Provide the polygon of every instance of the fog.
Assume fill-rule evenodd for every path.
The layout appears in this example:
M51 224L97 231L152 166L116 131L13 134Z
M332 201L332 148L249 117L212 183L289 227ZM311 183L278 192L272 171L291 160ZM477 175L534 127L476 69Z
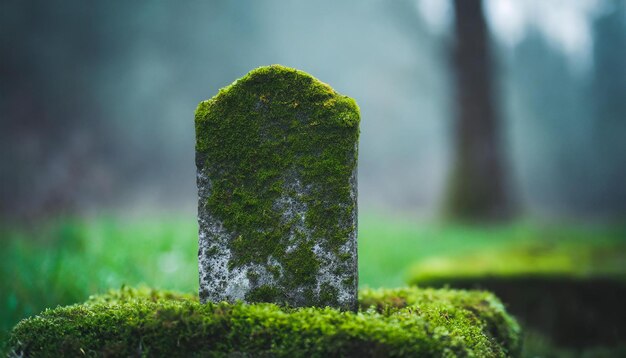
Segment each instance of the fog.
M197 104L255 67L276 63L304 70L346 95L356 99L362 114L359 165L359 210L386 212L420 218L437 217L445 194L452 154L454 101L450 78L452 9L446 1L278 1L94 2L37 0L32 2L4 1L0 6L0 127L0 195L0 215L11 218L38 217L54 214L117 212L126 213L196 211L193 114ZM621 218L626 212L626 10L623 2L516 1L485 1L485 12L491 32L497 107L500 115L511 190L524 216L547 217Z

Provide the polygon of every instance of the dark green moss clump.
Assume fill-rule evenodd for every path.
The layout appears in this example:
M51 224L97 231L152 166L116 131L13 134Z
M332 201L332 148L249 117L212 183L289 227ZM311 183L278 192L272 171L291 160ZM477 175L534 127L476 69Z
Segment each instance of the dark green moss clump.
M357 357L374 356L441 357L475 356L480 357L515 356L519 351L519 329L515 321L506 313L498 300L490 292L406 289L362 292L359 313L345 312L329 308L283 308L269 303L247 304L239 303L200 304L194 296L147 290L124 289L93 298L83 304L47 310L39 315L22 321L13 329L9 344L16 355L37 356L210 356L238 355L299 357L346 356Z

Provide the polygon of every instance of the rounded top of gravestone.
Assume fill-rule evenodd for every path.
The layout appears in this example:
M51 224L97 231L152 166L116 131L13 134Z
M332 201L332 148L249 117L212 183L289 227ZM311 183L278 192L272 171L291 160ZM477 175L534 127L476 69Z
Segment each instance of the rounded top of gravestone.
M203 120L208 112L222 111L229 114L221 119L228 119L234 113L245 115L246 111L263 112L276 112L278 108L302 113L300 120L311 126L324 126L357 127L359 123L359 109L356 103L352 98L337 93L332 87L303 71L275 64L256 68L230 85L219 90L219 93L212 98L200 103L196 111L196 120ZM272 113L273 117L281 113Z

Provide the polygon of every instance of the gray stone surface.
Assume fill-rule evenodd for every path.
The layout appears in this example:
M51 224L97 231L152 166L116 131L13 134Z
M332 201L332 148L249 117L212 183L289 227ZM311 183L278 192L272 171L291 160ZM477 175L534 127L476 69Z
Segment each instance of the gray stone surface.
M214 98L200 103L196 112L196 156L199 203L198 207L200 295L201 301L222 301L271 302L293 306L330 306L353 311L357 306L357 161L359 126L359 111L354 100L337 93L329 86L301 71L275 65L258 68L219 92Z

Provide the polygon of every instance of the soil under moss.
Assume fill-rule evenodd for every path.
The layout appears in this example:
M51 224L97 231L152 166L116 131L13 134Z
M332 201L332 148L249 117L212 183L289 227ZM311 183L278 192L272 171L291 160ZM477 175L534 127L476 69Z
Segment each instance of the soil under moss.
M519 327L514 319L506 313L500 301L491 293L479 291L421 289L367 290L361 292L358 312L344 312L330 308L289 308L267 303L244 304L214 303L200 304L195 296L155 290L123 288L124 289L93 297L86 303L46 310L40 315L23 320L13 329L9 344L13 354L28 356L270 356L298 357L345 356L355 357L372 356L394 356L447 357L466 356L492 357L517 356L520 351Z

